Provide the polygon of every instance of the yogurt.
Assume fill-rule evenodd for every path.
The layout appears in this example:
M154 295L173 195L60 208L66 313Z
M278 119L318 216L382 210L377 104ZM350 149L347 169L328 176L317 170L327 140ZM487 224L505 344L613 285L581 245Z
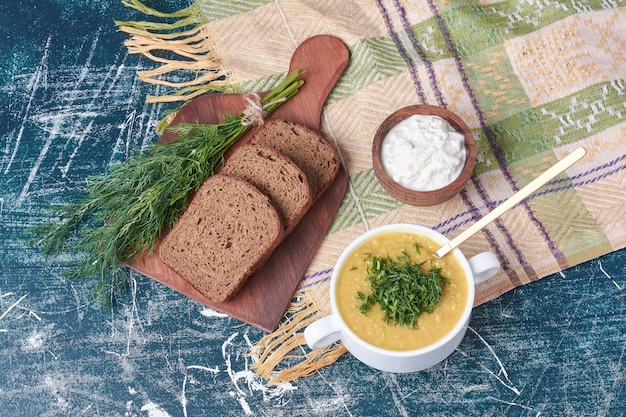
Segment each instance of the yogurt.
M416 114L398 123L390 130L382 141L380 155L383 168L395 182L408 189L419 191L429 191L442 188L451 183L459 176L465 163L466 155L464 143L464 136L453 128L447 121L438 116Z

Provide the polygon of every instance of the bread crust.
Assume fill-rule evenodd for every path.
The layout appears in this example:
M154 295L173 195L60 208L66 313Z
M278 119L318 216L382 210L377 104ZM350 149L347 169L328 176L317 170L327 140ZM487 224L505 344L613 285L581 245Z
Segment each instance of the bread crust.
M259 145L247 144L236 149L228 159L220 172L225 174L239 177L249 182L266 195L279 212L287 234L293 230L308 210L313 202L307 176L291 159L272 148Z
M313 202L317 200L330 186L338 174L341 162L337 150L327 139L318 132L303 125L282 119L268 119L263 126L250 140L249 144L268 146L291 159L300 167L307 177L310 185Z
M206 297L215 302L224 302L237 293L253 273L265 264L284 236L284 228L277 210L265 195L248 182L237 177L220 174L216 174L205 181L193 197L188 207L172 230L166 234L159 248L159 259Z

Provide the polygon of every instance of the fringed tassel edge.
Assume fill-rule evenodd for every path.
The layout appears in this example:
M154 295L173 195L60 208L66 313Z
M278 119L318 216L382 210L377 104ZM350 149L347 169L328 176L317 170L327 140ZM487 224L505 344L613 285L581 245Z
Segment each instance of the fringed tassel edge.
M253 348L250 354L254 362L251 368L260 376L267 380L268 385L290 382L300 378L309 376L315 373L320 369L333 363L347 351L343 345L337 344L298 355L291 352L306 345L302 331L310 324L322 316L312 301L305 294L301 294L290 306L287 313L287 318L276 331L263 337ZM275 372L282 361L289 358L294 358L302 360L292 367Z
M158 67L150 70L138 71L138 75L142 81L171 88L175 91L162 95L148 95L146 101L150 103L167 102L185 102L206 92L224 92L230 85L228 72L222 64L215 41L211 35L208 25L201 13L197 3L179 11L170 13L164 13L148 7L137 0L124 0L123 4L150 16L176 19L173 23L140 21L134 22L116 21L117 27L131 37L124 43L130 54L140 54L159 65ZM189 72L196 74L193 78L181 81L176 80L171 75ZM161 55L173 55L173 58L166 58ZM183 30L188 27L192 29Z

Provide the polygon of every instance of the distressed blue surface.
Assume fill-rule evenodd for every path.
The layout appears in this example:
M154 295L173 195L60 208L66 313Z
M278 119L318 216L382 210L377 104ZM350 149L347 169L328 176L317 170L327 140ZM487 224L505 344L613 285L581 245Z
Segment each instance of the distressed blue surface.
M60 0L4 1L0 6L0 89L0 416L422 416L618 416L626 414L625 352L626 348L626 252L621 250L515 290L476 309L465 339L451 357L431 370L409 375L384 374L366 367L347 355L310 378L269 388L249 370L248 347L263 335L259 330L221 316L141 275L131 274L132 290L114 313L94 304L90 292L94 282L69 281L61 276L74 260L70 257L47 260L25 240L27 227L41 221L40 209L49 202L66 200L76 195L86 175L102 172L107 164L124 159L132 149L157 140L153 130L162 108L143 104L148 87L137 80L135 72L147 63L126 53L123 34L117 32L112 20L138 17L116 1ZM158 7L180 8L172 0Z

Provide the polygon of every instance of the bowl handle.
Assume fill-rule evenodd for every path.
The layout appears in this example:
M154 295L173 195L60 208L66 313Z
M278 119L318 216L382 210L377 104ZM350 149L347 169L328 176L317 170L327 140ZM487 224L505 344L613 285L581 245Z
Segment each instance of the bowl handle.
M497 258L492 252L486 251L474 256L468 260L473 276L475 285L479 284L493 277L500 269L500 263Z
M307 345L313 350L322 348L339 340L341 336L341 331L334 315L330 315L317 320L305 328L304 335Z

